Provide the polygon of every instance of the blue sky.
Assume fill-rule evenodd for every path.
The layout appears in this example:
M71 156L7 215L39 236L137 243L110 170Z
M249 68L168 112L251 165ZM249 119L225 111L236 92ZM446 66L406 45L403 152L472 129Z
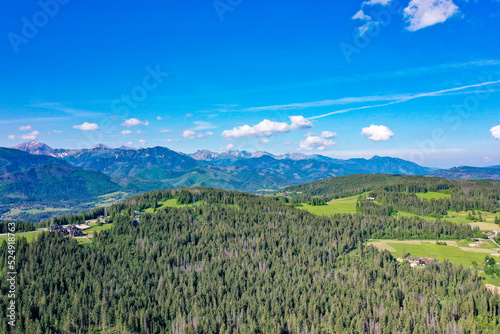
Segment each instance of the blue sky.
M392 156L408 159L427 166L448 167L459 165L486 166L500 164L500 17L500 2L496 0L467 1L451 0L376 0L339 2L273 1L250 0L182 1L99 1L44 0L2 3L0 26L0 109L0 146L10 147L29 140L41 141L55 148L89 147L101 142L110 146L165 146L178 151L193 152L199 149L218 151L227 149L262 150L274 153L297 152L326 155L338 158Z

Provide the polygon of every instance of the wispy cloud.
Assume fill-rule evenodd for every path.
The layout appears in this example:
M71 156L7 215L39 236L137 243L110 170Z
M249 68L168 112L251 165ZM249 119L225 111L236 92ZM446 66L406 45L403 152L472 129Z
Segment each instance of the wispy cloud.
M196 131L208 129L213 129L219 127L211 123L204 121L196 121L193 123L196 125L192 127L191 130Z
M447 89L431 92L412 94L401 95L402 97L394 101L388 103L373 105L351 108L340 110L335 111L320 115L308 118L309 119L316 119L347 112L357 110L376 108L381 107L407 102L412 100L421 98L425 97L429 97L440 96L447 93L465 90L467 89L481 87L490 85L499 84L500 80L492 81L476 84L458 87Z
M60 111L71 115L77 117L103 117L104 115L103 113L76 108L68 106L64 103L54 102L47 102L43 103L40 103L29 105L29 107L32 107L53 110Z
M32 126L31 125L28 125L24 126L20 126L19 129L21 131L27 131L32 129Z
M199 133L196 132L191 130L184 130L181 136L187 139L201 138L214 135L214 133L213 132Z

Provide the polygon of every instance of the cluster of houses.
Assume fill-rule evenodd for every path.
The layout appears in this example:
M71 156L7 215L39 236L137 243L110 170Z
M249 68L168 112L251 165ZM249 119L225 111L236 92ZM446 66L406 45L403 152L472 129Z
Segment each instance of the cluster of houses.
M49 231L53 232L57 232L60 233L65 236L77 237L78 236L83 236L82 230L78 229L75 225L65 225L67 226L60 225L57 225L49 227Z
M427 265L431 264L434 260L433 258L428 258L414 257L414 258L410 256L409 258L403 259L399 258L398 261L403 262L403 261L407 261L409 262L411 267L424 267Z

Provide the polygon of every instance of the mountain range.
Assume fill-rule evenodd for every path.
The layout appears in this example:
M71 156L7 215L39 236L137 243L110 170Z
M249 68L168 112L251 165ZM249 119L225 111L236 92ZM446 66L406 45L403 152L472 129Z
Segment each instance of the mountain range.
M87 149L54 149L43 143L31 141L9 148L0 148L0 204L5 212L14 205L33 203L53 205L77 206L83 203L92 203L97 197L117 191L130 195L155 189L197 186L202 186L259 193L265 193L286 187L336 176L342 176L356 174L388 174L440 176L450 178L487 178L500 180L500 168L483 168L463 167L447 170L439 170L420 166L412 162L396 158L375 156L370 159L354 159L342 160L320 155L308 155L300 153L292 153L276 155L266 152L252 152L232 150L220 153L207 150L202 150L189 154L174 151L165 147L137 148L122 147L112 148L100 144Z

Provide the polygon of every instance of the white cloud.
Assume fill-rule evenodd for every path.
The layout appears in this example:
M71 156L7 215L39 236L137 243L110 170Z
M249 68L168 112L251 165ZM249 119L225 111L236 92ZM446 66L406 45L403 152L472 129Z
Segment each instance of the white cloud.
M305 140L301 140L299 148L296 150L312 150L314 149L322 151L326 149L326 147L332 146L336 144L334 141L329 139L318 136L316 134L312 133L308 133Z
M133 131L129 130L125 130L121 131L121 134L126 135L134 134L133 133Z
M183 137L188 139L192 139L196 137L196 132L195 132L191 130L184 130L182 135Z
M229 144L223 149L227 150L231 150L235 147L234 146L231 142L231 144Z
M139 120L135 118L129 118L131 119L126 119L124 123L120 124L123 126L127 127L138 126L140 125L145 126L149 125L149 122L147 121L144 122Z
M325 139L329 139L332 138L337 137L337 133L329 131L323 131L321 134L321 138Z
M84 131L94 131L99 130L99 126L95 123L91 123L85 122L83 124L79 125L74 125L73 128Z
M268 137L276 133L286 133L294 130L311 128L313 124L302 116L290 116L290 124L283 122L274 122L266 119L259 123L253 126L245 125L236 127L231 130L227 130L223 131L222 136L229 140L242 138L243 137Z
M171 131L167 129L160 129L159 132L162 133L168 133Z
M36 140L38 135L42 134L40 132L35 130L29 133L24 134L18 137L17 137L14 135L9 135L7 138L11 140L21 139L22 140Z
M365 20L368 21L372 19L370 16L366 15L362 9L358 11L352 18L353 19Z
M191 130L196 131L202 130L209 129L217 128L217 126L211 123L203 121L196 121L194 122L195 126L191 128Z
M27 125L25 126L20 126L19 129L21 131L27 131L32 129L31 125Z
M363 1L363 5L380 5L385 6L389 4L392 0L369 0L364 2Z
M444 22L455 14L459 12L459 8L453 3L453 0L412 0L404 10L404 16L409 25L406 29L410 31L416 31L423 28Z
M213 132L199 133L196 132L191 130L184 130L181 136L187 139L201 138L204 137L214 135L214 133Z
M139 139L139 143L142 145L145 145L146 144L146 140L141 139L140 141Z
M156 119L158 120L162 120L164 119L160 116L157 116Z
M365 136L369 139L373 141L385 141L391 138L394 134L388 127L381 125L371 125L370 127L366 127L362 129L362 133L361 134Z
M62 133L62 131L58 130L54 130L51 132L56 133Z
M269 142L269 139L265 138L263 138L261 139L256 141L256 143L261 144L265 144Z
M491 133L494 138L500 140L500 125L496 126L491 129L490 130Z
M31 132L23 135L19 137L24 140L35 140L39 134L41 133L37 131L33 131Z

